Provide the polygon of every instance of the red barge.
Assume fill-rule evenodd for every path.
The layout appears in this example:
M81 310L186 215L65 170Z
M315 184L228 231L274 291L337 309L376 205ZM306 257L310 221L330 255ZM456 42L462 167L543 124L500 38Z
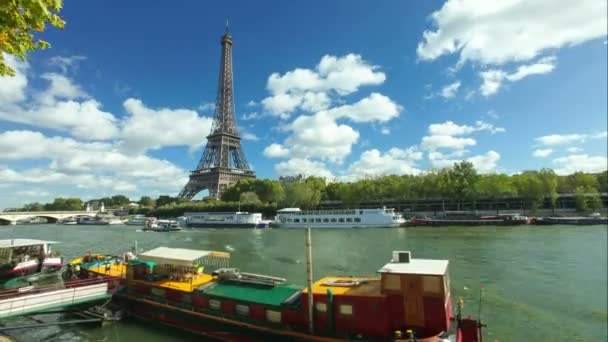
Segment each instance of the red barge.
M123 277L126 289L116 295L118 300L124 302L130 314L136 317L225 341L429 341L477 342L481 340L480 323L476 320L453 315L447 260L415 259L407 252L393 252L393 259L378 270L379 277L357 277L327 276L314 282L310 288L288 284L285 279L242 272L229 266L229 253L160 247L139 255L137 259L89 268L88 272ZM308 291L312 291L312 323L309 318Z

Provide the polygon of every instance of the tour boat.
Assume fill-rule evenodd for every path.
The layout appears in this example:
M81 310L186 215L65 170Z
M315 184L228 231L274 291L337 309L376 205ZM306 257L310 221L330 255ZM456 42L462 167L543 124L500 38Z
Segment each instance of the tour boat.
M70 225L74 225L78 224L78 220L75 218L65 218L67 219L59 220L58 219L57 224Z
M127 225L133 225L144 226L146 221L146 216L144 215L136 215L134 216L129 218L125 223Z
M608 224L608 218L596 217L538 217L533 219L531 223L537 225L553 225L557 224L562 225L604 225Z
M63 259L51 250L51 245L58 242L32 239L7 239L5 240L0 240L0 279L6 279L40 272L53 271L59 269L63 266Z
M395 251L391 260L379 268L377 277L325 276L306 288L290 284L283 278L243 272L235 268L229 268L229 253L176 248L158 247L125 262L88 268L87 271L99 275L125 277L125 288L116 294L117 300L124 303L133 317L204 335L222 341L346 341L351 339L370 341L434 341L479 342L481 323L471 318L463 318L460 314L461 302L455 316L453 312L447 260L418 259L412 258L410 252Z
M147 218L143 230L144 231L166 232L173 231L177 231L182 230L178 226L176 221L170 220L161 220L154 218Z
M398 227L405 222L401 215L396 213L394 209L384 207L376 209L346 209L324 210L317 210L303 211L298 208L286 208L278 210L274 220L274 224L279 227L290 228L360 228L385 227Z
M202 212L184 213L184 222L187 227L216 228L256 228L262 221L262 213L254 213L242 212Z
M82 225L106 225L110 224L108 222L97 217L81 217L77 219L77 224Z

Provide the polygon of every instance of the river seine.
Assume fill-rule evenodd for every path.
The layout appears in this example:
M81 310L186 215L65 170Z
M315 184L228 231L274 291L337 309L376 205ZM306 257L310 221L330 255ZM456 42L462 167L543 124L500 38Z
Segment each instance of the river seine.
M465 299L464 314L478 315L480 290L483 286L482 319L487 325L485 336L487 341L606 341L608 313L607 302L607 226L522 226L517 227L474 227L324 230L313 230L313 263L315 279L327 274L342 275L373 275L391 256L391 250L411 250L414 257L449 259L453 300ZM268 274L287 278L290 283L305 284L304 230L229 230L201 229L167 233L141 232L135 226L71 226L49 225L0 226L0 239L15 238L33 238L61 241L57 247L68 260L88 252L112 253L121 254L129 249L137 239L140 248L147 249L162 246L227 251L232 253L232 265L244 271ZM202 341L200 337L144 322L127 319L118 323L102 327L68 326L13 331L9 334L18 341L83 341L92 342L145 341L149 342ZM20 319L2 323L6 325L29 324L31 320ZM43 321L50 319L46 316L36 316Z

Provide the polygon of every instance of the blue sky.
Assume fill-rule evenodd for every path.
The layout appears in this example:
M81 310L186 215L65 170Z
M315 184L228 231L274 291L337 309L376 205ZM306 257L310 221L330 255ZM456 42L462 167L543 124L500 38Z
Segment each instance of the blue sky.
M109 5L105 1L66 1L62 15L68 24L63 31L50 29L42 35L51 42L53 48L32 53L27 63L9 59L19 72L13 79L0 78L0 190L0 208L62 196L94 197L122 193L132 197L178 193L201 155L213 112L220 56L219 42L227 18L234 41L235 103L245 154L260 178L299 173L322 175L339 182L386 174L418 173L440 168L462 159L470 160L483 172L514 173L548 166L563 174L578 170L595 171L606 169L607 84L606 1L504 1L498 5L485 1L384 1L374 2L332 1L284 2L280 1L176 2L170 5L138 1Z

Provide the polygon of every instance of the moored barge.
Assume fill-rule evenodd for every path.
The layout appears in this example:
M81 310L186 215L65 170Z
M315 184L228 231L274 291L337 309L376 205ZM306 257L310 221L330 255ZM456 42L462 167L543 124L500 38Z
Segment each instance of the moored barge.
M137 317L225 341L266 341L270 340L311 341L341 341L354 339L373 341L394 341L407 338L418 341L441 341L451 335L451 341L474 342L479 340L479 322L453 315L447 260L413 259L408 252L395 252L393 258L378 270L380 277L357 277L327 276L314 282L310 289L288 283L285 279L243 272L229 267L229 253L160 247L125 263L113 264L108 267L92 267L88 272L125 277L126 290L118 294L118 299L127 303L131 314ZM312 290L314 331L309 331L308 292Z

